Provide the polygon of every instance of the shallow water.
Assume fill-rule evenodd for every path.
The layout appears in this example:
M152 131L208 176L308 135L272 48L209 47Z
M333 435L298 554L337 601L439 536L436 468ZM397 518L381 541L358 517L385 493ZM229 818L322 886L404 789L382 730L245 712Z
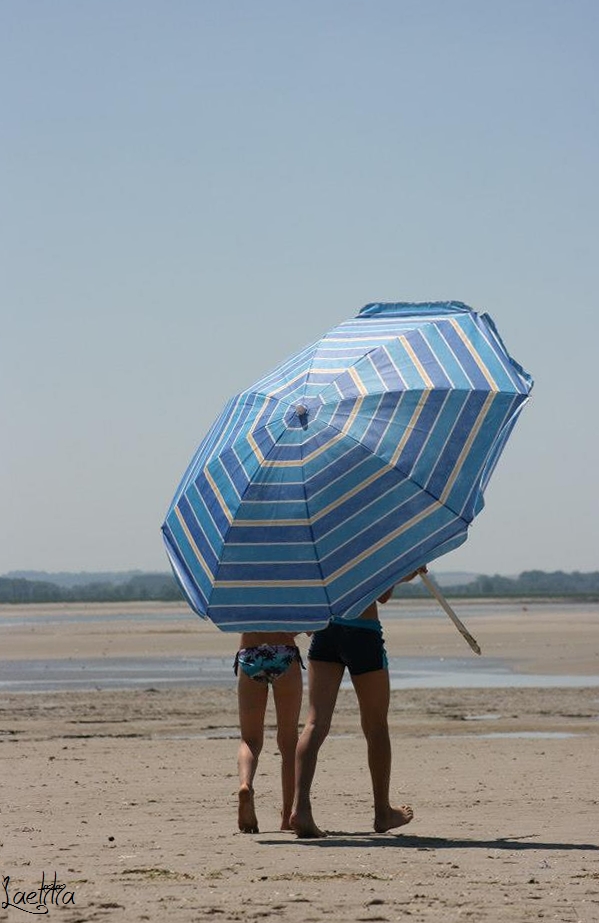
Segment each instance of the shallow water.
M513 732L493 732L474 734L468 734L460 735L460 739L464 738L489 739L536 739L540 740L549 739L566 739L578 737L586 735L580 733L572 732L538 731L515 731ZM437 734L428 736L432 738L446 738L453 735Z
M22 660L0 661L0 692L39 692L105 689L161 688L209 686L233 686L235 682L231 657L171 658L132 657L128 658L112 658L53 660ZM390 657L389 662L391 689L436 688L565 688L599 687L599 676L540 675L515 673L508 664L496 659L404 657ZM341 686L350 687L350 681L347 677Z
M534 687L553 688L581 688L591 686L599 686L599 676L595 675L588 676L516 673L508 663L499 659L471 657L460 658L390 657L389 662L391 689L426 688L528 688Z
M585 734L573 732L534 731L520 731L516 732L493 732L473 734L459 734L460 739L466 738L471 739L531 739L535 740L568 739L583 736ZM184 740L239 739L239 727L222 727L199 733L177 734L160 734L152 735L153 740ZM360 735L356 733L330 733L327 739L358 739ZM428 739L441 739L450 738L455 739L455 735L443 734L430 734Z
M0 661L0 691L19 692L139 688L165 688L210 685L234 685L232 658L226 657L125 657L117 658ZM427 688L462 688L599 687L599 676L547 675L516 673L509 662L467 654L457 658L411 657L389 657L389 666L392 689ZM65 610L3 609L0 628L46 625L59 626L87 623L130 622L168 625L188 620L191 627L197 623L197 616L188 609L155 609L134 613L117 607L91 612L72 606ZM456 606L463 619L483 616L518 615L527 618L559 616L567 620L582 610L599 612L599 604L546 600L534 601L492 599L486 600L459 601ZM444 618L435 601L422 600L389 602L382 611L382 621L413 618ZM343 686L348 687L351 683L346 675Z

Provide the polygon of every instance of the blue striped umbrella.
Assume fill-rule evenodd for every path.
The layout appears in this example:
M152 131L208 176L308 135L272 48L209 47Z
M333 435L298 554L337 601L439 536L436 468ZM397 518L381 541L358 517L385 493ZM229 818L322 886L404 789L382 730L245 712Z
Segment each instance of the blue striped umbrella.
M458 302L372 304L230 400L201 443L175 495L162 528L169 560L190 607L225 630L306 631L323 628L332 616L356 617L391 584L465 542L470 523L483 506L483 490L532 387L532 379L508 354L491 319Z

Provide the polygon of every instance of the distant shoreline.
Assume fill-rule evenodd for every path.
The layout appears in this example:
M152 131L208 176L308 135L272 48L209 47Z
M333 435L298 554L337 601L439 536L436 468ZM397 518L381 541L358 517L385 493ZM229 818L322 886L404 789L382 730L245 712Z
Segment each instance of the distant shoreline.
M0 616L4 613L14 613L22 610L26 611L41 610L52 612L76 611L90 612L127 612L134 614L166 612L174 614L189 615L199 618L183 600L131 599L122 601L114 600L75 600L0 602ZM581 606L599 604L599 595L567 595L511 596L457 596L445 591L445 595L454 605L465 608L500 606L520 606L524 609L550 605ZM408 610L414 610L439 606L432 597L414 596L416 597L393 597L386 607L395 606Z
M34 602L18 603L0 603L0 629L3 619L21 615L25 617L68 615L77 615L94 617L127 616L139 619L146 615L153 619L162 614L171 618L189 620L193 623L217 629L210 620L199 617L184 601L129 600L120 602L71 601L43 603ZM453 607L467 619L478 609L488 610L490 615L495 607L498 615L507 609L511 611L520 609L524 615L551 608L574 608L578 611L583 611L585 606L596 607L599 603L599 599L576 597L507 597L450 597ZM381 611L381 618L408 618L412 615L416 618L426 610L429 616L437 614L441 620L447 619L438 603L432 598L417 598L409 599L391 599Z
M80 612L88 614L118 612L131 615L156 614L162 612L184 617L189 616L204 621L182 600L139 599L118 601L88 600L69 600L54 602L0 602L0 618L4 615L14 615L19 612L38 615L42 613ZM463 609L521 606L523 610L546 606L594 606L599 604L599 597L588 596L455 596L445 593L454 606ZM442 616L442 611L438 603L431 597L416 596L414 597L393 597L386 605L386 611L397 607L405 611L437 608Z

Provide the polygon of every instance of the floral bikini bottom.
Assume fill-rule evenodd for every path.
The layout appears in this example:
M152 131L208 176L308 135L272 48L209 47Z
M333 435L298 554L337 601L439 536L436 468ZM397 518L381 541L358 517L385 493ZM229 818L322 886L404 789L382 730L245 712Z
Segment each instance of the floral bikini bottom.
M302 668L304 667L299 648L294 645L275 645L263 644L253 647L243 648L237 652L234 663L234 671L237 676L239 666L248 677L260 682L273 683L276 679L283 675L294 661L298 660Z

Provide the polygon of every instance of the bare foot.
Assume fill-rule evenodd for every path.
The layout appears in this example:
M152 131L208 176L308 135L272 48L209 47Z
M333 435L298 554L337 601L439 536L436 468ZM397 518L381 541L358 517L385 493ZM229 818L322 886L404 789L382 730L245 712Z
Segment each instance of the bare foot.
M239 830L243 833L259 833L257 818L254 805L254 791L249 785L244 784L240 786L238 797L239 801L238 812L238 822Z
M290 817L290 827L296 834L299 838L322 838L326 837L326 833L317 827L312 817L311 813L304 815L297 813L292 813Z
M401 807L397 808L390 807L384 812L379 815L375 816L374 830L378 833L384 833L391 829L402 826L409 823L413 819L414 813L412 807L403 804Z

